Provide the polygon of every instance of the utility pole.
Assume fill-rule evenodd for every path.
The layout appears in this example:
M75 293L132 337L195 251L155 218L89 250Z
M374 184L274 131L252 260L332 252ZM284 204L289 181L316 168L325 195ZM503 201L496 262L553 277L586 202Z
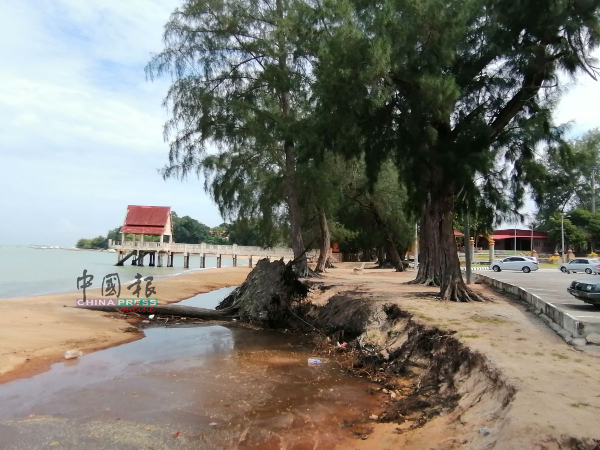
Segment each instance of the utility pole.
M515 257L517 254L517 229L515 224L514 235L514 251Z
M531 228L531 244L530 249L532 253L532 257L533 255L533 249L534 251L533 242L534 224L532 221Z
M562 249L562 260L563 264L567 262L565 260L564 241L564 213L565 212L561 213L561 229Z
M468 286L471 282L471 259L470 236L469 223L468 208L465 213L464 220L464 248L465 252L466 272L465 270L466 276L466 283Z
M597 167L592 167L592 213L596 213L595 194L595 173L597 169Z
M591 207L592 213L596 213L596 198L595 200L596 188L595 176L596 170L600 169L599 168L598 166L594 166L593 168L592 166L592 209ZM595 243L593 239L592 238L590 244L591 248L591 252L595 252Z

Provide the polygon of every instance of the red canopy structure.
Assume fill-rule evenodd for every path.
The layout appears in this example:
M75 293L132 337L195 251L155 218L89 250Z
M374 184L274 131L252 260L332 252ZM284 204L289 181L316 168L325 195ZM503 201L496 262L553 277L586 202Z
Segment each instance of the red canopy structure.
M530 238L533 236L534 239L548 239L549 237L546 232L535 231L524 229L505 229L501 230L494 230L492 237L494 240L498 240L517 237L518 238Z
M129 205L128 207L124 225L121 230L121 234L148 235L161 236L161 243L163 240L163 236L168 236L171 243L172 229L170 213L170 207L160 206L151 206Z

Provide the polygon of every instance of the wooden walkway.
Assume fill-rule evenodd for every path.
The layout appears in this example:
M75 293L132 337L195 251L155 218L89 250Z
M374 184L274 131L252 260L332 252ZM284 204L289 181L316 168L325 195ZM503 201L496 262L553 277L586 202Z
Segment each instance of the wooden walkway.
M144 266L144 256L149 255L149 266L163 267L163 257L166 257L166 267L173 267L174 254L182 254L184 258L184 268L189 268L189 255L200 255L200 268L205 268L207 255L217 257L217 268L221 267L222 256L230 256L233 261L233 267L237 266L237 261L240 256L247 260L251 268L253 263L253 258L259 259L263 258L293 260L293 250L289 248L273 248L265 249L261 247L257 247L232 245L194 244L172 243L129 241L122 242L116 241L109 247L116 250L118 256L116 265L123 265L128 259L133 258L132 265ZM308 257L316 256L316 251L312 250L306 253Z

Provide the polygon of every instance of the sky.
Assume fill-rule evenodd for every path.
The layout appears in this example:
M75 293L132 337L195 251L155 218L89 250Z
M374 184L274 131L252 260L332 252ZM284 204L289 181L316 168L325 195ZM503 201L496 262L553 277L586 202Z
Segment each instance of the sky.
M170 83L168 78L152 82L145 80L144 67L152 54L161 51L163 26L179 2L167 0L1 0L0 8L0 124L0 244L27 244L73 246L79 238L106 235L108 230L122 225L128 204L171 206L180 216L189 215L212 227L223 223L217 209L203 190L203 182L194 177L186 181L172 180L164 181L157 170L167 162L168 148L161 133L168 113L161 104Z
M216 207L203 191L203 181L196 179L164 181L157 170L167 162L168 144L163 141L162 128L168 115L162 104L170 82L167 78L152 82L145 80L144 67L152 54L161 51L163 26L179 2L173 0L1 0L0 5L0 173L0 244L47 245L73 246L79 238L105 235L108 230L122 224L128 204L171 206L180 216L189 215L212 227L223 222ZM565 94L557 110L557 123L572 122L571 135L576 136L600 124L600 83L583 76ZM529 201L523 212L534 208Z

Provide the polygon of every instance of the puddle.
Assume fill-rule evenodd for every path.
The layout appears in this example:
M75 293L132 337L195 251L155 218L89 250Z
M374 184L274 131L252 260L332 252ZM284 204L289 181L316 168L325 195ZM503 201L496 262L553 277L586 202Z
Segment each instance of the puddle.
M344 448L346 442L369 430L369 415L379 412L380 397L366 393L373 384L341 372L334 361L310 368L306 361L312 355L308 337L210 325L192 327L148 328L144 339L87 355L79 359L53 365L50 371L31 378L0 385L0 449L58 448L121 449L151 448L155 449L194 448ZM218 299L214 292L194 297L195 306L212 307L229 292L221 288Z
M200 294L177 303L175 304L179 305L197 307L201 308L214 309L219 303L222 300L229 294L234 291L236 287L228 287L219 289L206 293Z

